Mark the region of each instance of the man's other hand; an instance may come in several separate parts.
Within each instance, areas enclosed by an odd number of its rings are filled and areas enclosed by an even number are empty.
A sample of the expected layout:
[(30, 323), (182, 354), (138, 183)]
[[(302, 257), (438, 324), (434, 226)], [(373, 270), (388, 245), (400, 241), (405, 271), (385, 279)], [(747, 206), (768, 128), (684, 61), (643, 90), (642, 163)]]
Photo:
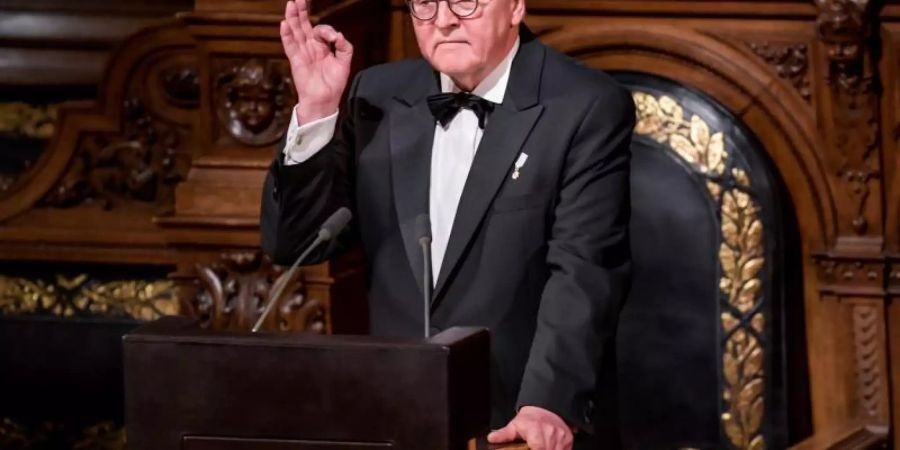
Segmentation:
[(489, 434), (487, 438), (489, 443), (495, 444), (509, 442), (519, 439), (525, 440), (531, 450), (571, 450), (573, 443), (573, 433), (572, 428), (556, 414), (547, 410), (533, 406), (523, 406), (515, 417), (504, 427)]

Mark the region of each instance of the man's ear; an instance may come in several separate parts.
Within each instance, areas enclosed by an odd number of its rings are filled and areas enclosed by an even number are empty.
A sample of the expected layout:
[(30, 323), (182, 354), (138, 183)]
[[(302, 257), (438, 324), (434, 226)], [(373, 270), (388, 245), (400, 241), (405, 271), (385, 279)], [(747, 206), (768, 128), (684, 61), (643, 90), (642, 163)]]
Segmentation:
[(513, 11), (512, 9), (511, 25), (516, 27), (520, 25), (523, 20), (525, 16), (526, 11), (525, 4), (525, 0), (511, 0)]

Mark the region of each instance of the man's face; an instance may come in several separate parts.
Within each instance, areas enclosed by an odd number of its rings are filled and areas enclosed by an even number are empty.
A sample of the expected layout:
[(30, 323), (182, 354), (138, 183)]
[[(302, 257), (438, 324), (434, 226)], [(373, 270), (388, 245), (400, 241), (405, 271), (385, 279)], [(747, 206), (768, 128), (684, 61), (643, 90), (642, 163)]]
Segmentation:
[[(524, 15), (524, 0), (479, 0), (475, 12), (466, 17), (457, 17), (451, 10), (448, 3), (461, 0), (437, 1), (437, 12), (434, 18), (427, 20), (421, 20), (412, 15), (413, 25), (420, 51), (427, 61), (437, 70), (453, 77), (483, 77), (497, 64), (502, 60), (518, 33), (518, 27)], [(470, 3), (474, 4), (474, 0), (466, 0), (462, 3)], [(412, 0), (426, 2), (431, 0)]]

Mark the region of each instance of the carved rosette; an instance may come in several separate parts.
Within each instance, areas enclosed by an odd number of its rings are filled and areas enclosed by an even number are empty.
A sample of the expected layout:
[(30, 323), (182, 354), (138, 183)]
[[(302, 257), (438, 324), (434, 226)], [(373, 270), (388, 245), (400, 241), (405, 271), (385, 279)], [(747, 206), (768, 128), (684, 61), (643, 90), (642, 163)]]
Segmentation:
[(721, 273), (719, 284), (721, 294), (722, 366), (722, 406), (720, 419), (722, 428), (734, 449), (765, 449), (762, 426), (765, 416), (765, 333), (766, 321), (761, 274), (766, 262), (763, 241), (764, 230), (759, 207), (753, 197), (751, 180), (746, 171), (736, 166), (725, 147), (725, 135), (721, 132), (712, 132), (704, 119), (696, 115), (686, 118), (684, 108), (674, 99), (667, 96), (658, 97), (642, 92), (634, 92), (638, 118), (635, 132), (665, 144), (691, 167), (697, 175), (705, 178), (710, 197), (717, 204), (720, 215), (721, 239), (719, 258)]
[(190, 301), (189, 314), (199, 319), (203, 327), (218, 329), (249, 330), (253, 326), (265, 307), (266, 301), (278, 282), (289, 282), (271, 314), (264, 323), (264, 329), (286, 331), (308, 331), (322, 334), (325, 329), (325, 308), (319, 300), (307, 297), (304, 283), (300, 280), (283, 280), (284, 269), (274, 265), (258, 251), (223, 253), (217, 263), (196, 266), (196, 294), (185, 297)]
[(873, 10), (870, 0), (816, 0), (818, 8), (817, 28), (819, 37), (826, 49), (827, 81), (829, 88), (833, 126), (829, 127), (832, 144), (840, 156), (836, 172), (854, 209), (854, 216), (850, 225), (855, 234), (862, 235), (868, 230), (869, 220), (866, 216), (867, 204), (874, 189), (871, 185), (881, 178), (876, 151), (879, 143), (879, 101), (876, 89), (877, 81), (876, 76), (877, 70), (871, 50)]
[(804, 100), (810, 103), (811, 97), (811, 92), (809, 75), (808, 46), (802, 43), (748, 42), (748, 47), (758, 56), (774, 68), (779, 77), (790, 82)]
[(285, 61), (272, 59), (239, 59), (225, 59), (215, 60), (213, 64), (214, 75), (213, 86), (214, 106), (219, 127), (226, 135), (240, 143), (251, 146), (266, 146), (274, 143), (283, 136), (290, 122), (293, 108), (297, 101), (296, 93), (290, 74), (290, 70)]

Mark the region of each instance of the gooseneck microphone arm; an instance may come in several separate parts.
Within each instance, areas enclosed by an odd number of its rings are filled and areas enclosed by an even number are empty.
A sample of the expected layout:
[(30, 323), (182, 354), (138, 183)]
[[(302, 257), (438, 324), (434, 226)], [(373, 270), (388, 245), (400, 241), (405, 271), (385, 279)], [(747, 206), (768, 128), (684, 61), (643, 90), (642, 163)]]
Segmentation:
[(267, 299), (265, 308), (253, 327), (252, 332), (258, 332), (264, 321), (280, 298), (284, 290), (290, 283), (300, 264), (306, 260), (311, 252), (317, 248), (318, 246), (335, 238), (344, 227), (348, 224), (352, 217), (352, 214), (348, 208), (342, 207), (327, 218), (320, 229), (316, 238), (301, 254), (295, 261), (285, 274), (281, 276), (275, 284), (273, 292)]

